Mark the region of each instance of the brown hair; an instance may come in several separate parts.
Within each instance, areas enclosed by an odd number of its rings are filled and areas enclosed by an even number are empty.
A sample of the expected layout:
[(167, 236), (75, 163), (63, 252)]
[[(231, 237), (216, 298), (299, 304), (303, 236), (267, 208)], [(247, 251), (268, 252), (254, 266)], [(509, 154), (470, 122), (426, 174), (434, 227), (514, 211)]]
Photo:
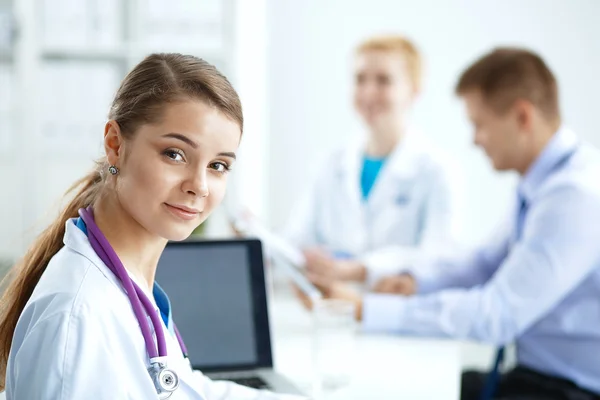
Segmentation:
[[(200, 58), (178, 54), (152, 54), (139, 63), (123, 80), (112, 103), (108, 117), (117, 122), (125, 139), (131, 139), (140, 125), (157, 122), (161, 117), (161, 110), (166, 104), (189, 99), (198, 99), (214, 107), (239, 125), (241, 132), (243, 125), (242, 107), (238, 95), (229, 82), (215, 67)], [(0, 300), (0, 389), (4, 389), (5, 385), (7, 363), (13, 336), (19, 317), (52, 257), (62, 248), (67, 219), (76, 217), (80, 208), (90, 206), (102, 192), (108, 166), (105, 160), (97, 163), (97, 168), (72, 186), (67, 193), (75, 195), (52, 224), (46, 228), (31, 246), (21, 261), (16, 265), (5, 279), (10, 279), (6, 290)]]
[(408, 73), (411, 81), (416, 90), (421, 89), (423, 71), (422, 64), (423, 63), (421, 55), (415, 44), (407, 38), (401, 35), (381, 35), (368, 38), (357, 46), (356, 51), (358, 54), (369, 51), (381, 51), (399, 54), (405, 60)]
[(527, 100), (539, 109), (550, 120), (556, 120), (560, 119), (557, 82), (552, 72), (541, 57), (529, 50), (517, 48), (497, 48), (480, 58), (463, 72), (456, 86), (455, 91), (459, 96), (473, 90), (479, 90), (486, 101), (499, 112), (504, 112), (519, 99)]

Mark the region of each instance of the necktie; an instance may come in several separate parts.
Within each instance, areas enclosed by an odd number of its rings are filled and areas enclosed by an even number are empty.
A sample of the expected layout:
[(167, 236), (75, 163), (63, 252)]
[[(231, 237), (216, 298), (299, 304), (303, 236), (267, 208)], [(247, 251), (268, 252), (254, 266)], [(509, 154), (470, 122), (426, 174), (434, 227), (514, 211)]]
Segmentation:
[[(490, 400), (493, 398), (498, 382), (499, 374), (499, 370), (502, 364), (504, 357), (505, 349), (502, 345), (497, 351), (493, 367), (488, 376), (480, 398), (482, 400)], [(516, 219), (514, 238), (514, 242), (518, 242), (521, 237), (526, 213), (527, 211), (527, 203), (525, 198), (519, 191), (518, 196), (518, 207)]]

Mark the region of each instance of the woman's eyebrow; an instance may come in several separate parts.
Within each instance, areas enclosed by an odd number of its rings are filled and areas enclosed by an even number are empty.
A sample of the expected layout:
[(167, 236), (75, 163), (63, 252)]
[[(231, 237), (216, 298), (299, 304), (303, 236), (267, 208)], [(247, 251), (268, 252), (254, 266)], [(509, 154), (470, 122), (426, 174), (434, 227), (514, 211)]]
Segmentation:
[(222, 152), (217, 154), (220, 156), (223, 156), (232, 158), (232, 159), (236, 160), (236, 154), (233, 152)]
[(186, 136), (182, 134), (178, 133), (168, 133), (162, 136), (168, 138), (173, 138), (184, 142), (194, 149), (198, 148), (198, 144)]

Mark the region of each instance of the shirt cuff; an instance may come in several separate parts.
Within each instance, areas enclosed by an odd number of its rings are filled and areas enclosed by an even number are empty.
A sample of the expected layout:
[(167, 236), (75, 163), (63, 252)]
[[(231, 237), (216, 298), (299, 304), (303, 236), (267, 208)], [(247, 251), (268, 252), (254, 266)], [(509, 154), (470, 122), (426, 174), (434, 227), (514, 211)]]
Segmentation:
[(384, 294), (369, 294), (364, 296), (363, 300), (362, 319), (362, 329), (366, 332), (397, 332), (401, 330), (402, 326), (402, 318), (404, 314), (405, 303), (405, 299), (398, 295)]

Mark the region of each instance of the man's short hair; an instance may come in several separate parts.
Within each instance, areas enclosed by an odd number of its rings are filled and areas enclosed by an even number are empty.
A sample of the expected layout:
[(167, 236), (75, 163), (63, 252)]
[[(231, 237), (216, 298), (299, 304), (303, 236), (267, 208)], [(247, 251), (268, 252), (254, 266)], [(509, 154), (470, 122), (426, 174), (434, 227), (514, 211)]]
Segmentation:
[(459, 96), (474, 90), (480, 92), (487, 103), (499, 112), (504, 112), (519, 99), (527, 100), (535, 106), (550, 120), (555, 120), (560, 118), (557, 81), (551, 71), (540, 56), (531, 51), (525, 49), (504, 47), (506, 48), (497, 48), (480, 58), (463, 72), (456, 86), (455, 91)]

